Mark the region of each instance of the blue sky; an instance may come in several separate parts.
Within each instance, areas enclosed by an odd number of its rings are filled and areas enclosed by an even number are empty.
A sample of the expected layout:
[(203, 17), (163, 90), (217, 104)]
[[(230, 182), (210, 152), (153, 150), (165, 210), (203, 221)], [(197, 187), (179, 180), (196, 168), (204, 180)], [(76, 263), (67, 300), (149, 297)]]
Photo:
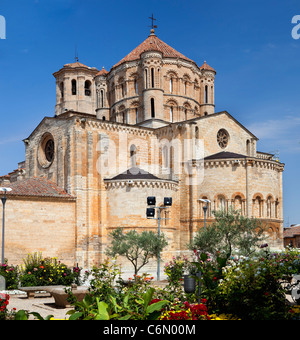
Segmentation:
[(285, 224), (300, 223), (299, 177), (300, 161), (300, 40), (293, 40), (291, 33), (293, 16), (300, 15), (300, 2), (295, 0), (220, 0), (208, 1), (184, 0), (112, 1), (92, 0), (0, 0), (0, 15), (5, 16), (7, 28), (7, 40), (0, 40), (0, 116), (1, 120), (0, 153), (0, 175), (4, 175), (17, 167), (18, 162), (24, 160), (24, 147), (22, 142), (45, 116), (53, 116), (55, 103), (55, 80), (52, 74), (65, 64), (74, 61), (75, 44), (78, 48), (80, 61), (90, 66), (109, 69), (149, 36), (150, 17), (153, 12), (158, 26), (156, 32), (158, 37), (200, 65), (205, 61), (217, 70), (216, 87), (216, 111), (226, 110), (260, 138), (257, 150), (267, 152), (279, 152), (280, 160), (286, 164), (284, 175), (284, 210)]

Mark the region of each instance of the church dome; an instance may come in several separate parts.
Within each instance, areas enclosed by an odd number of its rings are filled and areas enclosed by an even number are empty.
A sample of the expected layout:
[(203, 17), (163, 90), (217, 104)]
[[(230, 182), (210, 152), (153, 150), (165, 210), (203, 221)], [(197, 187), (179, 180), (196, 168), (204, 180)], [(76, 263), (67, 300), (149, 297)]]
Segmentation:
[(162, 53), (163, 57), (167, 58), (171, 58), (182, 59), (191, 62), (195, 63), (194, 61), (188, 58), (158, 38), (155, 34), (153, 28), (148, 38), (137, 47), (120, 61), (112, 67), (114, 68), (126, 62), (137, 60), (141, 58), (141, 54), (148, 51), (158, 51)]

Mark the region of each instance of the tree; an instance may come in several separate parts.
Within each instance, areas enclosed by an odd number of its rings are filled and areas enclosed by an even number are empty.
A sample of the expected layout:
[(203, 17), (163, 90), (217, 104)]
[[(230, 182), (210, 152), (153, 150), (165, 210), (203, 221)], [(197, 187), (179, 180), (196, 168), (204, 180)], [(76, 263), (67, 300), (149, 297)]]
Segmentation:
[(191, 249), (196, 249), (202, 252), (208, 252), (212, 254), (216, 257), (219, 252), (229, 258), (234, 251), (240, 255), (248, 256), (255, 251), (255, 250), (261, 243), (264, 239), (264, 232), (266, 231), (259, 220), (242, 216), (239, 212), (232, 209), (229, 209), (228, 213), (223, 210), (214, 212), (215, 221), (205, 229), (201, 228), (197, 233), (189, 247)]
[(158, 257), (160, 253), (168, 244), (163, 233), (159, 236), (155, 233), (151, 231), (143, 231), (141, 234), (134, 230), (124, 233), (124, 229), (119, 227), (109, 235), (112, 239), (111, 244), (107, 250), (107, 255), (113, 257), (117, 255), (126, 257), (130, 261), (134, 267), (135, 276), (137, 275), (140, 269), (147, 264), (148, 264), (150, 259), (154, 257)]

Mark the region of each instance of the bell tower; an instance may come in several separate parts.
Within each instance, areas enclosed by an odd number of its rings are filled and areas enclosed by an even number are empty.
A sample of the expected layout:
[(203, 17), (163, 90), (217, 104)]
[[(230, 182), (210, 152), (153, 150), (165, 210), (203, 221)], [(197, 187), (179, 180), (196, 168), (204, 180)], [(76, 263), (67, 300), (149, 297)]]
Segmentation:
[(61, 69), (53, 74), (56, 79), (56, 101), (55, 114), (57, 116), (71, 110), (82, 113), (86, 113), (96, 115), (96, 101), (95, 76), (99, 71), (95, 68), (89, 67), (77, 61), (75, 63), (67, 64)]
[(106, 71), (104, 67), (103, 68), (99, 73), (98, 72), (95, 78), (96, 90), (96, 106), (97, 118), (103, 120), (109, 120), (109, 113), (110, 109), (109, 107), (107, 89), (107, 78), (108, 72)]
[[(163, 119), (163, 100), (162, 77), (162, 71), (161, 73), (163, 63), (162, 58), (163, 57), (161, 52), (156, 50), (153, 45), (153, 50), (149, 49), (149, 50), (142, 53), (141, 56), (143, 72), (144, 86), (143, 94), (144, 116), (144, 120), (157, 119)], [(154, 29), (152, 28), (150, 37), (155, 37)]]
[(201, 78), (200, 91), (201, 95), (200, 96), (200, 113), (202, 117), (202, 115), (206, 115), (213, 114), (215, 111), (215, 84), (214, 84), (216, 72), (212, 67), (208, 65), (205, 60), (205, 62), (200, 68), (201, 73), (200, 80)]

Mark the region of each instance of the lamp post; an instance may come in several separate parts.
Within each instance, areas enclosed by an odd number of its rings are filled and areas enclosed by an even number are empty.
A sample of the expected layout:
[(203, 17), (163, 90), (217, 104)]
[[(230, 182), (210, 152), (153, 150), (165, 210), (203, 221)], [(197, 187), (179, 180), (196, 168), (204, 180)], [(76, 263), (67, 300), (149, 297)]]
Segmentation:
[(2, 229), (2, 251), (1, 264), (4, 264), (4, 247), (5, 241), (4, 243), (5, 235), (5, 209), (6, 199), (7, 201), (6, 193), (12, 191), (12, 189), (10, 188), (0, 188), (0, 192), (3, 192), (3, 196), (1, 198), (2, 203), (3, 207), (3, 212)]
[[(146, 213), (147, 218), (153, 219), (157, 219), (158, 221), (158, 235), (160, 238), (161, 226), (161, 220), (166, 220), (169, 218), (161, 218), (161, 211), (162, 209), (166, 209), (172, 206), (172, 198), (170, 197), (165, 197), (164, 200), (164, 205), (162, 206), (155, 206), (156, 204), (156, 197), (147, 197), (147, 202), (148, 206), (152, 206), (151, 208), (147, 208)], [(157, 279), (159, 282), (160, 278), (160, 253), (159, 251), (157, 258)], [(158, 209), (158, 218), (155, 218), (155, 209)]]
[(212, 202), (211, 201), (207, 199), (199, 199), (199, 201), (206, 203), (203, 207), (204, 217), (204, 229), (206, 229), (206, 219), (208, 207), (208, 204)]

